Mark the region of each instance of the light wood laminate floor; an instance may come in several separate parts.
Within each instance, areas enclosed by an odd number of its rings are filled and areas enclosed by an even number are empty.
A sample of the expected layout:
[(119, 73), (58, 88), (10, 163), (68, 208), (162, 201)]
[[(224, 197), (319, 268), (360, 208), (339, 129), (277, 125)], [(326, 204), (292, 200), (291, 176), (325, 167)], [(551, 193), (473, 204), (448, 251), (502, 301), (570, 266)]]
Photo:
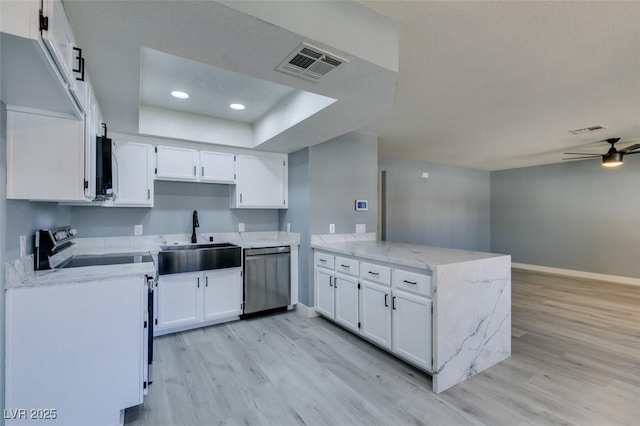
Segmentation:
[(503, 425), (640, 425), (640, 287), (514, 270), (512, 282), (512, 357), (465, 382), (439, 395), (432, 392), (430, 377), (322, 318), (305, 318), (292, 312), (214, 326), (155, 339), (155, 379), (144, 405), (127, 410), (125, 421), (127, 425)]

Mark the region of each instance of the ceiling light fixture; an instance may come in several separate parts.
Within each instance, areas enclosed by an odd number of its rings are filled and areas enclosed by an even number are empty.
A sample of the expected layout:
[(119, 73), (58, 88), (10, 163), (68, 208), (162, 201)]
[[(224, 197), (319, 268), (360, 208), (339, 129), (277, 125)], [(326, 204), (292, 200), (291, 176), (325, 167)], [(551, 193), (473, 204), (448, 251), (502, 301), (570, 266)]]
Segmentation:
[(621, 166), (623, 163), (622, 159), (623, 155), (619, 152), (609, 154), (605, 155), (602, 156), (602, 166), (605, 167), (611, 168)]
[(172, 91), (171, 94), (174, 97), (181, 99), (186, 99), (190, 97), (188, 93), (180, 91)]
[(246, 107), (242, 104), (237, 103), (233, 103), (229, 105), (230, 108), (236, 110), (244, 110), (245, 108)]

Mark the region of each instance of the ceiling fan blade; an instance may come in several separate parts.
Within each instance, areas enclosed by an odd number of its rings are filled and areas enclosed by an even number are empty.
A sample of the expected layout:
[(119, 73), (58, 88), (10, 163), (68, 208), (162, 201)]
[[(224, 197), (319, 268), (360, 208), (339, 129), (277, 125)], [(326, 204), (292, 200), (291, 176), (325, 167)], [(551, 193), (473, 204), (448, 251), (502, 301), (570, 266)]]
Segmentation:
[(561, 160), (569, 160), (586, 159), (593, 159), (598, 157), (602, 157), (599, 155), (597, 156), (588, 156), (580, 157), (564, 158)]
[(593, 156), (601, 156), (601, 154), (587, 153), (566, 152), (565, 151), (564, 155), (576, 155)]
[(640, 151), (635, 151), (631, 152), (627, 152), (623, 154), (626, 156), (634, 154), (640, 154)]
[(640, 144), (635, 144), (620, 150), (618, 151), (624, 154), (628, 154), (635, 150), (640, 149)]

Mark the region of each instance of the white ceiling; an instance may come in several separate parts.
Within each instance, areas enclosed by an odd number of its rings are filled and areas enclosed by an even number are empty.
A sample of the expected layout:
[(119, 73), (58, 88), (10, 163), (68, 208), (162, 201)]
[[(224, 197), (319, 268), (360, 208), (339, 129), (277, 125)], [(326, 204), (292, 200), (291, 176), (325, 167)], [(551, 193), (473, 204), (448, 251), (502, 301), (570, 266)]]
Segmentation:
[[(209, 65), (142, 47), (141, 60), (140, 104), (192, 113), (245, 123), (252, 123), (272, 109), (276, 104), (292, 93), (294, 89)], [(179, 99), (169, 95), (172, 90), (184, 91), (191, 96), (187, 99)], [(228, 106), (233, 103), (245, 104), (245, 110), (233, 110)]]
[[(440, 163), (490, 170), (521, 167), (562, 161), (564, 151), (582, 151), (583, 146), (608, 137), (621, 137), (618, 148), (640, 141), (640, 2), (546, 2), (362, 1), (365, 5), (397, 22), (399, 27), (400, 59), (397, 89), (391, 116), (366, 127), (365, 131), (380, 136), (380, 153)], [(603, 124), (608, 130), (590, 135), (574, 136), (568, 130)], [(589, 148), (602, 153), (607, 152), (608, 144), (601, 144)]]
[[(489, 170), (530, 166), (562, 161), (564, 151), (599, 150), (596, 141), (610, 137), (622, 137), (618, 148), (640, 141), (640, 2), (499, 2), (363, 1), (345, 6), (345, 2), (225, 2), (226, 6), (208, 1), (65, 1), (65, 7), (77, 37), (86, 49), (87, 65), (110, 128), (125, 133), (136, 132), (140, 94), (147, 103), (144, 85), (140, 86), (140, 50), (142, 46), (270, 82), (335, 98), (340, 101), (265, 144), (265, 149), (289, 152), (356, 129), (380, 136), (380, 153), (426, 161)], [(349, 67), (332, 71), (319, 84), (309, 83), (273, 70), (301, 41), (306, 41), (350, 59)], [(396, 22), (399, 39), (399, 70), (375, 63), (375, 49), (366, 33), (377, 25), (380, 33), (387, 34), (389, 26), (383, 16)], [(568, 130), (601, 124), (609, 129), (592, 135), (573, 136)], [(334, 7), (341, 20), (330, 21), (318, 15)], [(287, 24), (287, 13), (280, 13), (278, 7), (289, 10), (292, 31), (281, 28)], [(339, 44), (342, 33), (352, 34), (348, 43)], [(309, 16), (318, 17), (316, 25), (304, 25)], [(224, 82), (212, 76), (215, 85), (224, 86)], [(385, 47), (385, 64), (390, 57)]]

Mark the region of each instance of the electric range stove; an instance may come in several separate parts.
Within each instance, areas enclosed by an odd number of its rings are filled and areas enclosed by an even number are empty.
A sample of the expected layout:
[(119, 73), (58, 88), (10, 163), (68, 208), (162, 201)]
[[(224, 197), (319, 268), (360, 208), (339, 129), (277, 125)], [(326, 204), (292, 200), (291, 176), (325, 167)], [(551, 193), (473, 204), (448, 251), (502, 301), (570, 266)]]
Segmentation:
[(93, 255), (78, 255), (71, 258), (59, 265), (58, 268), (70, 268), (77, 267), (98, 266), (124, 264), (152, 262), (153, 260), (151, 254), (146, 253), (114, 253), (116, 254)]

